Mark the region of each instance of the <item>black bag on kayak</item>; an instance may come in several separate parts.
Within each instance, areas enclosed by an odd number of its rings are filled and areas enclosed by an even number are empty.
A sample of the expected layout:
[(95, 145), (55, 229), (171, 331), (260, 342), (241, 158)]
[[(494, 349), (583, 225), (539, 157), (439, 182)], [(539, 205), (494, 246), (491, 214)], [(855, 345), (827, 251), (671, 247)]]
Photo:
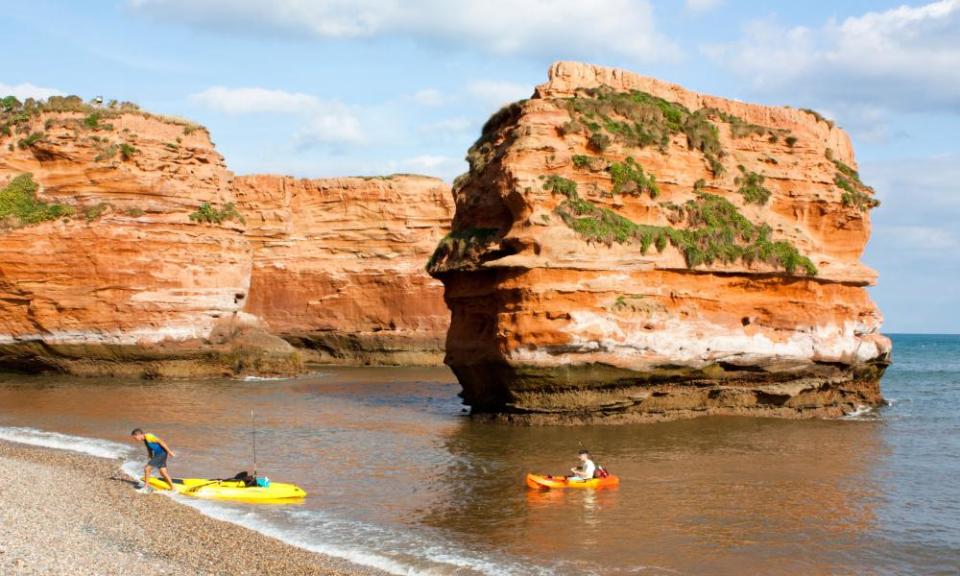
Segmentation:
[(242, 481), (245, 487), (249, 487), (256, 486), (257, 484), (256, 478), (248, 473), (247, 471), (243, 471), (236, 474), (231, 480)]

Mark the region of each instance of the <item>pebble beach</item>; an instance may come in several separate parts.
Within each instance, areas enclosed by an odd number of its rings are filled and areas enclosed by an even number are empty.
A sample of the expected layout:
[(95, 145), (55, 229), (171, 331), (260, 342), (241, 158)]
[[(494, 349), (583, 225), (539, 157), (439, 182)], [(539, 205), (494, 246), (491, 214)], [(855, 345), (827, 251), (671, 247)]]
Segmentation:
[(119, 461), (0, 441), (0, 574), (33, 575), (221, 575), (370, 575), (378, 572), (356, 568), (340, 560), (309, 552), (239, 526), (213, 519), (160, 493), (138, 494), (132, 481), (118, 469)]

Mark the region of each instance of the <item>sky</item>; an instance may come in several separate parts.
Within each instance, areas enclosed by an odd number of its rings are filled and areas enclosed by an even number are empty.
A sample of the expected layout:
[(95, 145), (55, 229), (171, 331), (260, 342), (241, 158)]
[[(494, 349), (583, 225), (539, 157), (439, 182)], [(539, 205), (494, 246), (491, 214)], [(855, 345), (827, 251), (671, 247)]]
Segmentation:
[(448, 181), (467, 169), (463, 157), (489, 115), (505, 103), (529, 96), (554, 60), (576, 60), (617, 67), (675, 82), (694, 90), (747, 101), (812, 108), (833, 119), (851, 133), (863, 181), (875, 188), (882, 205), (872, 212), (874, 231), (863, 260), (881, 273), (878, 285), (870, 290), (885, 317), (885, 332), (960, 333), (960, 52), (960, 0), (906, 3), (889, 1), (607, 0), (220, 0), (33, 0), (3, 3), (4, 27), (0, 47), (7, 56), (0, 74), (0, 94), (41, 97), (60, 93), (132, 101), (153, 112), (188, 117), (207, 126), (230, 168), (238, 174), (275, 173), (312, 177), (410, 172), (439, 176)]

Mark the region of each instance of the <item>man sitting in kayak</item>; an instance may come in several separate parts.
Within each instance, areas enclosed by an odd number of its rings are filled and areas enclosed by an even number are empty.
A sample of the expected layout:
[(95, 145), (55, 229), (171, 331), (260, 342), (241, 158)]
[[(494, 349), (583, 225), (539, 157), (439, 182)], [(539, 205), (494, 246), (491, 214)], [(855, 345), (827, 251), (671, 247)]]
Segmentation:
[(590, 457), (589, 452), (582, 448), (578, 453), (581, 464), (576, 467), (571, 469), (572, 475), (568, 476), (568, 480), (576, 482), (582, 482), (593, 478), (596, 470), (596, 466)]
[(149, 461), (144, 470), (143, 485), (139, 488), (145, 492), (149, 492), (149, 481), (152, 469), (154, 467), (158, 468), (160, 474), (173, 490), (173, 481), (168, 473), (166, 462), (168, 455), (172, 458), (175, 454), (160, 438), (150, 433), (144, 433), (142, 429), (136, 428), (131, 433), (135, 440), (143, 442), (147, 449)]

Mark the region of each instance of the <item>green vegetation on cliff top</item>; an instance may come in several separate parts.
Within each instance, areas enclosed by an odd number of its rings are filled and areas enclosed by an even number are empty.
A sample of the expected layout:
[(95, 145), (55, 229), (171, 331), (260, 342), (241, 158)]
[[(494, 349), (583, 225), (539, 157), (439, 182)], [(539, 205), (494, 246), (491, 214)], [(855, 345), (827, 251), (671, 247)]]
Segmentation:
[(135, 113), (150, 118), (182, 126), (186, 135), (203, 127), (188, 120), (171, 116), (152, 114), (142, 111), (135, 103), (112, 100), (104, 104), (93, 102), (86, 102), (77, 95), (52, 96), (44, 100), (29, 98), (22, 101), (13, 96), (0, 97), (0, 136), (10, 136), (13, 132), (22, 133), (30, 131), (29, 125), (43, 113), (78, 113), (87, 115), (71, 121), (84, 130), (112, 130), (114, 126), (102, 120), (118, 117), (121, 113)]
[(749, 123), (738, 117), (715, 108), (704, 108), (692, 111), (680, 104), (640, 91), (618, 92), (606, 86), (579, 91), (576, 97), (567, 99), (566, 105), (572, 119), (560, 127), (561, 134), (586, 133), (589, 146), (597, 152), (604, 152), (614, 140), (627, 146), (642, 148), (655, 145), (661, 152), (666, 152), (673, 135), (684, 134), (689, 149), (699, 150), (703, 155), (712, 173), (717, 176), (725, 170), (721, 161), (726, 154), (721, 145), (719, 131), (714, 119), (727, 123), (734, 138), (742, 138), (752, 135), (769, 136), (771, 142), (790, 132)]

